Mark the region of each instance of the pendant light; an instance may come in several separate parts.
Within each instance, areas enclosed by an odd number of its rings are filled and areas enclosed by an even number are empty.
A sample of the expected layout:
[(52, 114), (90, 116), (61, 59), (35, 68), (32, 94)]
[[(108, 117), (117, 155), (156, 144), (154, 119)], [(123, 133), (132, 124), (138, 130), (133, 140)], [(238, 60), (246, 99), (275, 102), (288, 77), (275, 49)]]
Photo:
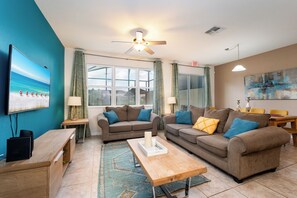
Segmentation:
[[(247, 69), (245, 67), (239, 64), (235, 66), (232, 70), (232, 72), (237, 72), (244, 71)], [(238, 54), (238, 62), (239, 60), (239, 44), (237, 44)]]

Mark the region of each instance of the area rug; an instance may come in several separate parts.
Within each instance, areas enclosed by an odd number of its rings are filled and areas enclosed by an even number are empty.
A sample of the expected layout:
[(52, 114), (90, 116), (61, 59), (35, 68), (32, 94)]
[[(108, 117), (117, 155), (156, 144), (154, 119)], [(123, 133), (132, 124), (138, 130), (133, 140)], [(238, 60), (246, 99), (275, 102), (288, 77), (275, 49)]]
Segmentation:
[[(140, 167), (134, 167), (133, 156), (131, 151), (126, 141), (119, 142), (109, 143), (102, 146), (101, 157), (101, 161), (99, 173), (98, 192), (98, 198), (116, 198), (118, 197), (123, 198), (141, 198), (152, 197), (152, 186)], [(185, 185), (185, 181), (178, 181), (165, 185), (171, 193), (181, 189), (184, 189)], [(192, 177), (191, 186), (194, 186), (211, 181), (205, 177), (201, 175)], [(160, 187), (155, 188), (157, 196), (164, 196), (164, 194)]]

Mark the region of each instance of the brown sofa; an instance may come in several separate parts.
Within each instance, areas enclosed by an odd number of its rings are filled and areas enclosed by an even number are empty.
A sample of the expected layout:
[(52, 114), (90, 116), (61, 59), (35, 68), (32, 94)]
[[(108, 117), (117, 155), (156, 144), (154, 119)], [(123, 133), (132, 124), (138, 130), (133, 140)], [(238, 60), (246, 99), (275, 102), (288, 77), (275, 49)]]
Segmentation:
[(144, 135), (144, 131), (152, 131), (153, 136), (157, 135), (157, 128), (159, 124), (160, 120), (159, 116), (153, 113), (151, 113), (150, 121), (137, 121), (140, 110), (144, 108), (143, 106), (137, 107), (133, 107), (126, 105), (122, 107), (106, 107), (106, 111), (111, 111), (112, 109), (116, 113), (119, 118), (120, 122), (114, 123), (109, 126), (108, 120), (103, 113), (98, 115), (98, 124), (102, 131), (102, 139), (104, 143), (109, 142), (107, 141), (126, 139), (132, 138), (143, 137)]
[[(282, 128), (272, 126), (268, 126), (270, 115), (266, 114), (248, 114), (234, 111), (230, 109), (214, 110), (199, 108), (191, 106), (190, 110), (192, 113), (192, 124), (194, 124), (200, 116), (219, 119), (220, 121), (215, 133), (211, 136), (206, 133), (192, 128), (193, 125), (177, 124), (175, 121), (176, 120), (175, 115), (172, 115), (164, 117), (165, 131), (166, 138), (174, 142), (193, 153), (233, 176), (234, 180), (241, 183), (243, 179), (263, 171), (274, 170), (279, 166), (280, 152), (281, 146), (289, 142), (290, 138), (289, 134)], [(247, 120), (259, 122), (259, 128), (237, 135), (230, 139), (225, 138), (223, 135), (230, 127), (234, 118), (239, 118)]]

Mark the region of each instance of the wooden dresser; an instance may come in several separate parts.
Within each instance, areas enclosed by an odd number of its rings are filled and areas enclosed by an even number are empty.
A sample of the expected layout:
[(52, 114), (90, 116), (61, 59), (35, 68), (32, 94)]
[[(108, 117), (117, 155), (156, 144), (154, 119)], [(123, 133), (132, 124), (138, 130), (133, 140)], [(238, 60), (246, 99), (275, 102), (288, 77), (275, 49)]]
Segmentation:
[(0, 163), (0, 197), (15, 197), (13, 198), (22, 197), (55, 197), (61, 185), (63, 175), (72, 159), (75, 148), (75, 128), (70, 129), (65, 129), (51, 130), (34, 140), (34, 150), (31, 158), (27, 160), (23, 160), (12, 162), (7, 162), (3, 159)]

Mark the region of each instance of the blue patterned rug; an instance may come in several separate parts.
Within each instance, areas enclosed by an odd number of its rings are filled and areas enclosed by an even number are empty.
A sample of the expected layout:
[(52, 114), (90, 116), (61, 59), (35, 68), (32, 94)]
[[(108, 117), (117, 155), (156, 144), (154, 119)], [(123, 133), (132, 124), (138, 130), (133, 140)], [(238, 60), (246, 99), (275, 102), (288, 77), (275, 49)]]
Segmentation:
[[(135, 168), (134, 166), (132, 153), (126, 141), (121, 142), (109, 143), (102, 146), (101, 157), (101, 162), (100, 166), (99, 175), (98, 198), (129, 198), (131, 197), (136, 198), (141, 198), (152, 197), (152, 187), (150, 183), (140, 167)], [(181, 189), (184, 189), (185, 185), (185, 181), (178, 181), (165, 185), (171, 193)], [(210, 181), (210, 180), (201, 175), (192, 177), (191, 186), (195, 186)], [(160, 187), (156, 187), (156, 196), (164, 196), (164, 194)]]

